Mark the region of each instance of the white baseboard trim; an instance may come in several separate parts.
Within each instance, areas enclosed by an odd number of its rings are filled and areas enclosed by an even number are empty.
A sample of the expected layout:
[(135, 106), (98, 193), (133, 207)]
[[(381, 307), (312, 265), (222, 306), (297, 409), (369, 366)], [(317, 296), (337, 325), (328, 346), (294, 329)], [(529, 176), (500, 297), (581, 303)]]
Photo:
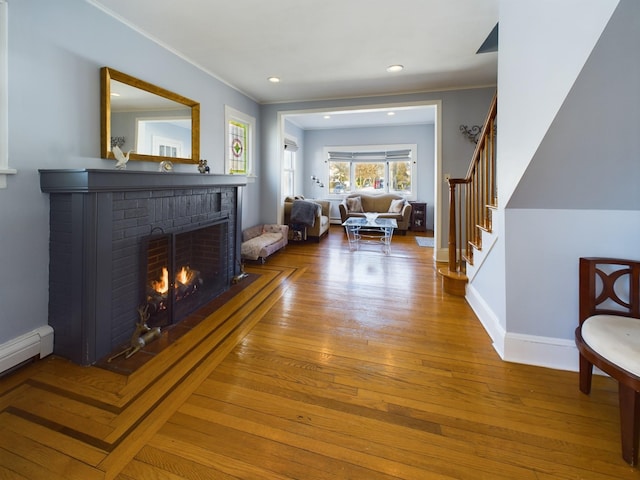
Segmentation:
[(561, 370), (577, 372), (579, 367), (579, 353), (574, 342), (570, 340), (547, 337), (511, 333), (507, 333), (505, 340), (504, 359), (506, 361)]
[(500, 357), (504, 359), (504, 340), (507, 333), (499, 323), (498, 318), (471, 284), (467, 284), (466, 289), (466, 294), (465, 298), (468, 304), (469, 304), (493, 342), (493, 346)]
[(448, 263), (448, 247), (446, 248), (440, 248), (435, 252), (435, 256), (436, 262)]
[[(505, 361), (562, 370), (578, 372), (579, 363), (579, 354), (577, 348), (572, 340), (521, 334), (507, 332), (500, 324), (497, 317), (482, 298), (478, 294), (477, 290), (471, 285), (467, 285), (466, 299), (493, 342), (493, 347), (501, 358)], [(596, 368), (593, 373), (599, 373)]]
[(45, 357), (53, 352), (53, 346), (54, 330), (49, 326), (43, 326), (0, 345), (0, 373), (14, 367), (19, 364), (36, 356)]

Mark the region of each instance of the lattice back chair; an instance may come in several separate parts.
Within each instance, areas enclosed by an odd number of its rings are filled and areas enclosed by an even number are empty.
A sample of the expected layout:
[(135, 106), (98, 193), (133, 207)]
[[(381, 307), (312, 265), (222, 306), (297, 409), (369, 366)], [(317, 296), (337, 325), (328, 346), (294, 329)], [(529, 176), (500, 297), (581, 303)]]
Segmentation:
[(580, 353), (580, 371), (579, 382), (580, 390), (587, 395), (591, 392), (592, 371), (594, 365), (618, 381), (622, 454), (625, 461), (631, 465), (638, 465), (638, 451), (640, 406), (640, 261), (608, 258), (580, 258), (579, 269), (579, 325), (575, 332), (575, 341)]

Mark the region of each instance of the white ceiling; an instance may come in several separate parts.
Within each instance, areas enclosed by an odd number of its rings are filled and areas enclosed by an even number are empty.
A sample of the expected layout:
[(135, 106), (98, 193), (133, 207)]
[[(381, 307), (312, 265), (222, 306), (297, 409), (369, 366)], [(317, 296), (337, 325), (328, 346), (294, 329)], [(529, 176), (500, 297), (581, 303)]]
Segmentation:
[[(229, 85), (261, 103), (272, 103), (388, 95), (495, 85), (497, 81), (497, 53), (475, 54), (498, 21), (498, 0), (219, 0), (87, 0)], [(387, 73), (386, 66), (400, 63), (406, 68), (398, 73)], [(281, 83), (273, 84), (267, 80), (271, 76), (281, 77)], [(332, 117), (346, 120), (347, 116), (343, 113)], [(395, 122), (401, 123), (401, 116), (396, 113)], [(409, 115), (411, 108), (402, 112)]]
[(303, 129), (324, 129), (363, 127), (422, 124), (435, 124), (435, 106), (392, 106), (390, 107), (377, 107), (358, 110), (354, 109), (337, 110), (308, 113), (293, 113), (286, 114), (286, 119)]

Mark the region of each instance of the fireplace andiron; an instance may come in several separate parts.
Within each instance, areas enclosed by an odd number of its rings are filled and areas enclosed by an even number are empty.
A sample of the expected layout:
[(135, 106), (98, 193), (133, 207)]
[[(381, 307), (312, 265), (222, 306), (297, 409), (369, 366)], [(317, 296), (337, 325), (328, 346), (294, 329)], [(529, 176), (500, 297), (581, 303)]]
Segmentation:
[(142, 348), (161, 336), (161, 331), (160, 327), (149, 328), (146, 322), (150, 316), (148, 313), (148, 304), (143, 307), (139, 307), (137, 309), (140, 319), (136, 324), (136, 328), (131, 338), (130, 346), (122, 351), (110, 357), (107, 362), (109, 363), (116, 358), (124, 355), (126, 359), (128, 359)]
[(238, 262), (240, 269), (240, 273), (236, 275), (233, 277), (231, 282), (232, 284), (236, 284), (238, 283), (245, 278), (248, 277), (248, 273), (245, 272), (244, 268), (244, 264), (242, 261), (238, 261)]

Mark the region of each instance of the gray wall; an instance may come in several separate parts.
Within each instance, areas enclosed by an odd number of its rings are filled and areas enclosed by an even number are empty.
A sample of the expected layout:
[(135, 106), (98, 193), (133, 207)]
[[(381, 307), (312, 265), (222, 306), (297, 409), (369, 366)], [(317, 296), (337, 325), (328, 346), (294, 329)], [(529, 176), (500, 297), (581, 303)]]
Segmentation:
[[(276, 221), (279, 213), (278, 204), (280, 185), (279, 173), (281, 166), (281, 149), (278, 144), (280, 137), (279, 115), (293, 112), (300, 113), (306, 110), (318, 110), (351, 107), (375, 106), (419, 102), (441, 102), (441, 124), (436, 126), (436, 136), (439, 127), (442, 133), (442, 173), (449, 173), (454, 177), (465, 176), (475, 146), (462, 136), (459, 130), (461, 124), (469, 125), (482, 124), (486, 116), (495, 91), (494, 86), (476, 89), (422, 93), (418, 94), (333, 100), (329, 101), (300, 102), (283, 104), (263, 105), (261, 115), (262, 149), (261, 156), (263, 168), (269, 171), (261, 177), (261, 217), (267, 221)], [(440, 238), (446, 246), (448, 223), (446, 215), (442, 219)], [(448, 193), (443, 182), (440, 200), (444, 205), (448, 205)]]
[[(328, 191), (328, 167), (323, 156), (324, 148), (330, 146), (348, 146), (406, 144), (416, 144), (418, 153), (417, 162), (417, 178), (414, 183), (417, 188), (417, 201), (428, 203), (427, 227), (433, 230), (434, 185), (435, 161), (434, 138), (434, 125), (430, 124), (382, 127), (309, 130), (305, 134), (304, 165), (304, 178), (308, 179), (313, 174), (320, 176), (325, 185), (322, 198), (326, 198)], [(313, 186), (309, 179), (302, 185), (306, 196), (318, 196), (318, 188)]]
[[(9, 176), (6, 189), (0, 190), (0, 286), (0, 344), (39, 327), (47, 324), (48, 280), (49, 197), (40, 191), (38, 169), (77, 168), (113, 168), (116, 162), (99, 159), (99, 68), (108, 66), (201, 102), (201, 157), (207, 159), (213, 173), (223, 173), (224, 135), (224, 104), (258, 118), (260, 108), (254, 101), (220, 82), (85, 2), (77, 0), (10, 0), (9, 5), (9, 166), (18, 170), (17, 175)], [(258, 205), (258, 182), (245, 187), (245, 205)], [(129, 162), (129, 169), (157, 170), (157, 163)], [(245, 222), (258, 222), (256, 207), (245, 210)], [(176, 171), (197, 171), (196, 166), (176, 165)], [(259, 136), (255, 151), (260, 152)]]
[[(0, 190), (0, 264), (0, 344), (47, 324), (49, 207), (48, 195), (40, 191), (38, 169), (77, 168), (113, 168), (115, 162), (99, 159), (99, 68), (108, 66), (200, 102), (201, 106), (201, 157), (207, 159), (213, 173), (224, 173), (224, 104), (256, 118), (258, 131), (256, 137), (256, 179), (250, 179), (243, 196), (243, 227), (276, 220), (279, 205), (282, 139), (277, 113), (281, 111), (338, 106), (377, 105), (389, 103), (440, 100), (442, 104), (443, 171), (462, 176), (465, 172), (473, 149), (458, 131), (458, 125), (482, 123), (495, 88), (332, 101), (260, 106), (250, 98), (222, 83), (87, 3), (79, 0), (10, 0), (9, 5), (9, 167), (17, 169), (19, 173), (8, 177), (6, 189)], [(130, 162), (128, 169), (157, 170), (157, 163)], [(194, 171), (196, 166), (176, 165), (176, 171)]]

